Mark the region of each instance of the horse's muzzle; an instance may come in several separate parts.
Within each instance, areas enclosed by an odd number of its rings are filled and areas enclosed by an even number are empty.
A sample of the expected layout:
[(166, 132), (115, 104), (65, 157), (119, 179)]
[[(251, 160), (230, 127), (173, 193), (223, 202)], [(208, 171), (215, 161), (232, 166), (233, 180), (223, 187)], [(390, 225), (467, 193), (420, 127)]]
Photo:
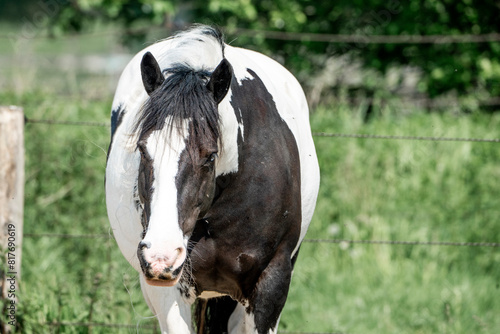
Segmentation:
[(146, 279), (145, 280), (149, 285), (158, 286), (170, 287), (176, 285), (182, 275), (183, 269), (183, 264), (181, 266), (174, 270), (169, 269), (171, 268), (166, 268), (163, 272), (158, 275), (154, 275), (150, 270), (143, 268), (143, 273)]
[(156, 286), (174, 286), (179, 280), (182, 274), (185, 258), (185, 250), (182, 248), (177, 248), (173, 251), (169, 253), (159, 252), (155, 252), (148, 243), (140, 242), (137, 253), (142, 271), (148, 284)]

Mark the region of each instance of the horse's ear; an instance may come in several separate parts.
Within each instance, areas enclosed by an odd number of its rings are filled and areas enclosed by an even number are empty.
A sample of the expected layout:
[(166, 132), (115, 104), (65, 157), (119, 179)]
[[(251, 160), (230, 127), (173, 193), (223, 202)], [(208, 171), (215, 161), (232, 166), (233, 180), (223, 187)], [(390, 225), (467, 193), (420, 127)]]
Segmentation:
[(233, 70), (231, 64), (224, 58), (219, 64), (213, 72), (208, 83), (207, 82), (207, 87), (212, 93), (217, 104), (218, 104), (223, 100), (227, 93), (231, 84), (233, 74)]
[(148, 95), (151, 95), (153, 91), (157, 89), (163, 82), (164, 78), (158, 63), (154, 57), (150, 52), (146, 52), (143, 57), (141, 63), (141, 73), (143, 84)]

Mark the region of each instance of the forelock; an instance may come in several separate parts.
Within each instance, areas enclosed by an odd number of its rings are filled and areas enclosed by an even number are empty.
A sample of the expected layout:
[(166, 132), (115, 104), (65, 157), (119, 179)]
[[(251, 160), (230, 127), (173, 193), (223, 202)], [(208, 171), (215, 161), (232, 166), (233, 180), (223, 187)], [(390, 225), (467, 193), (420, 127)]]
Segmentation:
[[(218, 113), (216, 103), (206, 85), (211, 73), (205, 70), (196, 71), (183, 64), (178, 64), (163, 71), (166, 76), (165, 80), (159, 88), (155, 90), (142, 106), (135, 124), (134, 131), (137, 135), (138, 141), (147, 140), (152, 131), (159, 130), (165, 131), (167, 139), (176, 131), (181, 137), (185, 137), (183, 120), (191, 119), (191, 134), (197, 137), (194, 142), (201, 140), (217, 142), (219, 138), (220, 130)], [(193, 149), (196, 147), (187, 147)]]

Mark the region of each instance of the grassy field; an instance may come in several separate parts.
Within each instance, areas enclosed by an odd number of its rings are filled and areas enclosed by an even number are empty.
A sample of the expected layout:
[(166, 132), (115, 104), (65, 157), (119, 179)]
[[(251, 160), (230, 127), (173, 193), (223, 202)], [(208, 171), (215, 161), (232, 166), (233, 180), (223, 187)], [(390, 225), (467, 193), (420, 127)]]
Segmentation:
[[(105, 212), (103, 181), (109, 128), (36, 124), (27, 123), (26, 128), (26, 167), (25, 232), (18, 318), (21, 333), (153, 333), (154, 320), (142, 299), (137, 275), (120, 254), (110, 232)], [(398, 333), (498, 333), (500, 329), (500, 253), (499, 248), (408, 245), (373, 245), (342, 243), (305, 243), (302, 247), (280, 329), (287, 332)], [(316, 212), (307, 238), (367, 240), (481, 242), (500, 242), (499, 212), (500, 144), (333, 138), (315, 137), (322, 174), (321, 188)], [(500, 114), (466, 114), (454, 113), (428, 114), (417, 110), (405, 115), (398, 114), (397, 108), (380, 110), (372, 121), (364, 124), (361, 109), (338, 105), (317, 109), (312, 116), (313, 131), (451, 137), (500, 138)], [(0, 103), (23, 105), (27, 118), (40, 119), (107, 121), (111, 100), (65, 99), (55, 94), (39, 93), (12, 94), (0, 93)], [(47, 233), (80, 235), (97, 234), (97, 238), (58, 238), (38, 235)], [(128, 324), (122, 327), (85, 326), (80, 323)]]
[[(459, 241), (498, 241), (500, 237), (498, 196), (500, 192), (495, 181), (500, 175), (500, 150), (496, 144), (315, 138), (322, 172), (320, 195), (314, 220), (307, 238), (327, 238), (365, 240)], [(493, 333), (500, 330), (499, 310), (500, 254), (499, 249), (485, 248), (387, 245), (304, 244), (290, 299), (303, 302), (289, 304), (284, 316), (282, 328), (301, 331), (338, 331), (352, 333)], [(369, 124), (364, 124), (354, 110), (334, 107), (317, 111), (311, 119), (314, 131), (425, 136), (499, 138), (500, 115), (463, 115), (414, 113), (404, 117), (388, 110)]]
[[(28, 123), (25, 128), (26, 146), (25, 232), (18, 318), (20, 333), (155, 333), (155, 322), (143, 300), (136, 273), (123, 258), (110, 234), (104, 202), (104, 175), (109, 128)], [(309, 243), (303, 244), (279, 329), (286, 332), (364, 333), (500, 333), (500, 248), (414, 245), (378, 245), (343, 243)], [(322, 175), (320, 194), (314, 218), (307, 239), (478, 242), (500, 242), (500, 186), (500, 143), (443, 142), (334, 138), (315, 137)], [(122, 52), (114, 36), (104, 35), (92, 38), (53, 40), (0, 39), (0, 103), (24, 106), (27, 119), (47, 119), (108, 122), (113, 87), (116, 83), (116, 74), (82, 72), (84, 68), (67, 62), (67, 54), (91, 56)], [(466, 113), (460, 110), (430, 114), (407, 105), (382, 108), (368, 123), (363, 122), (363, 109), (341, 103), (316, 109), (311, 118), (313, 131), (447, 137), (500, 138), (500, 114)], [(49, 237), (43, 234), (98, 235), (94, 238)], [(1, 26), (6, 35), (19, 36), (15, 29)]]

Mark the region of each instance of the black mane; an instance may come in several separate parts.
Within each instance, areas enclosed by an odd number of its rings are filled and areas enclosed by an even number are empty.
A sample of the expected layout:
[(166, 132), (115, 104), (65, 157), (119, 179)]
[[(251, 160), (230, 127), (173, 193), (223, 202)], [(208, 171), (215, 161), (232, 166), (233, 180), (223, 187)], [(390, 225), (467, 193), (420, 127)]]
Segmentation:
[[(197, 138), (218, 141), (220, 131), (217, 107), (216, 103), (211, 93), (206, 86), (211, 73), (205, 70), (197, 71), (183, 64), (178, 64), (173, 67), (162, 71), (167, 77), (160, 87), (154, 91), (144, 105), (138, 116), (138, 120), (135, 128), (138, 134), (138, 141), (145, 140), (149, 136), (152, 131), (165, 129), (169, 136), (175, 129), (183, 136), (182, 121), (189, 118), (192, 120), (191, 127), (191, 131)], [(171, 121), (166, 123), (168, 116), (172, 116)]]

